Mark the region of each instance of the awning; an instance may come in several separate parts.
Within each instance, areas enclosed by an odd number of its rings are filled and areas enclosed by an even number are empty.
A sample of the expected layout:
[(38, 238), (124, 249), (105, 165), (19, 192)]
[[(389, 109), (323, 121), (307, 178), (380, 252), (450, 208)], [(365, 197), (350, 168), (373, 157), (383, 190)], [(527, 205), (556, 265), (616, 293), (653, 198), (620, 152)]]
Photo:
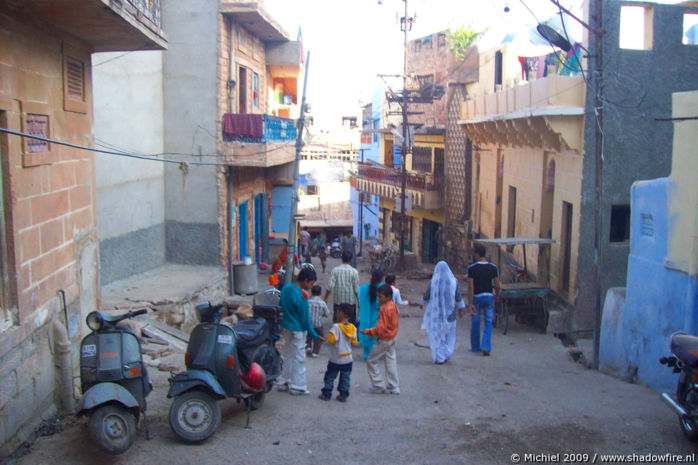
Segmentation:
[(353, 227), (353, 220), (349, 219), (329, 219), (325, 220), (302, 220), (299, 222), (301, 227), (316, 228), (330, 228), (349, 227)]

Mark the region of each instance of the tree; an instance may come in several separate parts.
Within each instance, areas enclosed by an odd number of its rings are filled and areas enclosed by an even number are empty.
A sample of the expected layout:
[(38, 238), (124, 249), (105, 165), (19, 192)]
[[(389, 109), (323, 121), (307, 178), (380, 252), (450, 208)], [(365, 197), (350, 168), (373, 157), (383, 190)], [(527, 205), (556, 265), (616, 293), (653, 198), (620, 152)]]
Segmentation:
[(485, 31), (477, 31), (465, 26), (461, 26), (457, 28), (449, 30), (446, 35), (447, 41), (449, 45), (449, 49), (457, 59), (464, 59), (467, 50), (471, 47), (484, 35)]

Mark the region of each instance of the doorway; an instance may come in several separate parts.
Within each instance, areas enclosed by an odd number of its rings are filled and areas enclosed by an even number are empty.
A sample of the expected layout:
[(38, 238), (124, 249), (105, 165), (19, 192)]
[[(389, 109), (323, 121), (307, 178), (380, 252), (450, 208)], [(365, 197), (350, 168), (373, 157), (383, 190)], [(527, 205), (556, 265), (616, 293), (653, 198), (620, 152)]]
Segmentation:
[(247, 253), (247, 201), (240, 203), (238, 209), (238, 222), (239, 226), (238, 229), (239, 259), (243, 261)]
[(269, 263), (269, 252), (268, 248), (269, 224), (265, 219), (269, 218), (268, 203), (268, 194), (266, 193), (255, 194), (254, 201), (254, 232), (255, 236), (254, 240), (255, 248), (255, 255), (256, 263)]
[(561, 290), (565, 292), (569, 292), (570, 288), (571, 249), (573, 204), (563, 201), (562, 203), (561, 236), (561, 256), (562, 260), (561, 279)]
[(422, 263), (435, 263), (439, 257), (439, 251), (441, 239), (439, 236), (439, 223), (427, 219), (423, 219), (422, 230)]

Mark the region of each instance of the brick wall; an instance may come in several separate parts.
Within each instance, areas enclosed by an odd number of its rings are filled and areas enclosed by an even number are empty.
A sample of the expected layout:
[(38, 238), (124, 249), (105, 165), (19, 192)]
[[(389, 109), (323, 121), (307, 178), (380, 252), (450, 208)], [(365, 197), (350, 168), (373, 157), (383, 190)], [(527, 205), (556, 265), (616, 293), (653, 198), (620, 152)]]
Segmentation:
[[(79, 340), (86, 312), (97, 305), (97, 255), (94, 201), (94, 162), (93, 153), (53, 144), (47, 150), (27, 156), (27, 148), (19, 137), (0, 135), (2, 142), (3, 199), (7, 222), (5, 232), (10, 246), (6, 264), (10, 269), (12, 293), (4, 304), (11, 314), (11, 323), (0, 335), (0, 442), (0, 452), (6, 452), (28, 437), (41, 415), (52, 411), (55, 370), (47, 335), (48, 323), (55, 318), (63, 319), (57, 292), (60, 288), (65, 291), (70, 331), (74, 343)], [(90, 145), (92, 132), (90, 65), (89, 50), (58, 31), (40, 33), (26, 26), (32, 22), (2, 10), (6, 14), (0, 26), (0, 32), (7, 41), (7, 47), (0, 47), (3, 81), (0, 91), (0, 116), (9, 129), (20, 131), (26, 128), (27, 113), (48, 116), (49, 137), (80, 145)], [(84, 63), (85, 113), (65, 110), (63, 94), (63, 60), (67, 53)]]

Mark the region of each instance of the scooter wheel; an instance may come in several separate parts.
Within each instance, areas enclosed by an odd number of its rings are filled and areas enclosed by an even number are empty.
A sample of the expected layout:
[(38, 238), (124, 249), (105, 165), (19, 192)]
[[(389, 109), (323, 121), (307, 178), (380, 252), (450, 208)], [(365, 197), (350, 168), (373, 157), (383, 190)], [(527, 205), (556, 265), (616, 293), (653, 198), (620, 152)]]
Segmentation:
[(690, 419), (679, 418), (680, 427), (686, 438), (693, 442), (698, 442), (698, 424), (694, 421)]
[(185, 441), (191, 443), (198, 443), (204, 441), (214, 434), (221, 422), (221, 411), (216, 401), (211, 396), (204, 392), (200, 391), (188, 391), (180, 396), (176, 397), (170, 408), (169, 417), (169, 422), (171, 427), (175, 434)]
[(111, 454), (120, 454), (126, 451), (130, 447), (134, 440), (136, 435), (136, 429), (135, 420), (133, 416), (126, 408), (119, 405), (112, 404), (108, 404), (96, 408), (91, 414), (88, 426), (90, 435), (93, 441), (105, 452)]

